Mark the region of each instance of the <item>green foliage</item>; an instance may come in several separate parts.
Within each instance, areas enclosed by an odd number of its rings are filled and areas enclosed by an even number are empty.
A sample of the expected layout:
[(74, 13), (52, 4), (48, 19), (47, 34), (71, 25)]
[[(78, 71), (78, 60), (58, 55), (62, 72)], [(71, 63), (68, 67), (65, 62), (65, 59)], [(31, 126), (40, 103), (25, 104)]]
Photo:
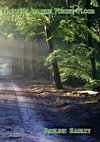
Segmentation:
[(43, 35), (44, 34), (43, 31), (44, 25), (44, 21), (43, 17), (44, 18), (42, 14), (35, 14), (33, 13), (33, 9), (29, 8), (22, 8), (16, 9), (12, 8), (10, 9), (7, 7), (5, 7), (5, 8), (7, 12), (3, 14), (1, 11), (0, 16), (2, 20), (0, 22), (0, 28), (3, 36), (6, 35), (8, 39), (9, 38), (12, 38), (11, 34), (12, 36), (13, 34), (13, 38), (21, 37), (26, 38), (31, 38), (36, 35), (41, 34)]
[(59, 63), (59, 67), (62, 79), (62, 81), (66, 79), (67, 79), (68, 76), (74, 76), (82, 79), (87, 81), (91, 80), (91, 70), (90, 63), (88, 55), (88, 52), (86, 48), (83, 47), (86, 45), (82, 44), (72, 44), (74, 45), (70, 45), (64, 49), (61, 49), (55, 50), (52, 54), (51, 53), (47, 59), (47, 62), (50, 63), (51, 63), (54, 58), (58, 59)]
[(100, 88), (100, 81), (99, 80), (95, 80), (91, 79), (90, 81), (86, 83), (85, 87), (86, 89), (99, 91), (97, 88)]

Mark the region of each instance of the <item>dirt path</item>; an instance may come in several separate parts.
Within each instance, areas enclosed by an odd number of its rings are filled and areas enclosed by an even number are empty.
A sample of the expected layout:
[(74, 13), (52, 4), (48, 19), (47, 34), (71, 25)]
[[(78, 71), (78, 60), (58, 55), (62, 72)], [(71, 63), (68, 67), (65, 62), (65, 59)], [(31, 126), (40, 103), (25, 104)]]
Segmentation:
[[(61, 109), (54, 108), (44, 105), (41, 104), (43, 103), (39, 103), (39, 98), (37, 98), (28, 93), (23, 92), (23, 84), (22, 86), (17, 83), (10, 81), (3, 81), (1, 82), (0, 83), (0, 142), (99, 142), (99, 140), (94, 138), (93, 136), (80, 135), (75, 136), (67, 135), (48, 135), (44, 134), (44, 128), (48, 128), (51, 127), (53, 128), (66, 126), (75, 124), (80, 125), (80, 119), (85, 118), (83, 117), (89, 118), (86, 116), (91, 115), (91, 112), (87, 111), (86, 110), (86, 109), (82, 107), (78, 108), (74, 108), (74, 111), (72, 110), (65, 113), (60, 111)], [(80, 114), (80, 118), (78, 115)]]

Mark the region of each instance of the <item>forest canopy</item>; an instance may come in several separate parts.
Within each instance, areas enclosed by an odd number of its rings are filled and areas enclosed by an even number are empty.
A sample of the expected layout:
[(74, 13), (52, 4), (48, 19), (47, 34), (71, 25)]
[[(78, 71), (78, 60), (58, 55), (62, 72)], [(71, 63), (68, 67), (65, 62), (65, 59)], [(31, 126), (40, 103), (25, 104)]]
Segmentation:
[[(62, 88), (62, 82), (68, 79), (69, 77), (74, 78), (74, 77), (78, 78), (89, 85), (93, 87), (97, 84), (100, 78), (100, 25), (100, 4), (99, 0), (89, 0), (85, 1), (81, 0), (71, 1), (67, 0), (62, 2), (56, 0), (52, 1), (42, 0), (35, 1), (29, 0), (24, 1), (24, 0), (19, 1), (19, 0), (14, 1), (10, 0), (8, 1), (0, 1), (0, 5), (5, 7), (7, 11), (0, 11), (0, 35), (7, 38), (12, 39), (20, 38), (27, 39), (31, 39), (35, 37), (41, 37), (45, 39), (47, 43), (50, 52), (46, 60), (45, 64), (48, 64), (51, 71), (54, 77), (57, 88)], [(75, 12), (67, 13), (63, 13), (55, 12), (55, 8), (59, 8), (63, 10), (66, 10), (70, 9)], [(44, 9), (50, 9), (53, 11), (49, 14), (40, 12), (38, 13), (33, 10), (35, 9), (39, 10)], [(85, 13), (84, 11), (85, 8)]]

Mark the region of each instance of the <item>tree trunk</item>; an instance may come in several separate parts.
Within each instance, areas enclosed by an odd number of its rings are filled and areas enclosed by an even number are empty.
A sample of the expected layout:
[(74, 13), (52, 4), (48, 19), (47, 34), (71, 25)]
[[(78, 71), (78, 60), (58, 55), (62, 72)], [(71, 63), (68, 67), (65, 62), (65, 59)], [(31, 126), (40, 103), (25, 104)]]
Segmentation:
[(98, 6), (98, 17), (99, 29), (99, 46), (100, 44), (100, 0), (97, 0)]
[[(58, 66), (57, 61), (56, 59), (53, 59), (52, 63), (53, 73), (54, 71), (54, 76), (55, 84), (57, 89), (63, 89), (63, 87), (61, 81), (59, 70)], [(50, 53), (52, 53), (54, 49), (53, 42), (51, 38), (50, 39), (51, 35), (51, 30), (50, 26), (47, 22), (46, 20), (45, 22), (45, 29), (47, 42)]]
[[(92, 37), (90, 33), (88, 31), (88, 42), (87, 40), (88, 44), (88, 49), (90, 53), (90, 59), (91, 63), (92, 75), (93, 79), (96, 79), (97, 78), (96, 71), (96, 65), (95, 56), (95, 52), (92, 42)], [(91, 29), (92, 23), (91, 24), (92, 16), (91, 14), (87, 14), (87, 26), (90, 30)], [(91, 5), (90, 4), (91, 0), (87, 0), (86, 3), (86, 7), (87, 9), (91, 9)]]

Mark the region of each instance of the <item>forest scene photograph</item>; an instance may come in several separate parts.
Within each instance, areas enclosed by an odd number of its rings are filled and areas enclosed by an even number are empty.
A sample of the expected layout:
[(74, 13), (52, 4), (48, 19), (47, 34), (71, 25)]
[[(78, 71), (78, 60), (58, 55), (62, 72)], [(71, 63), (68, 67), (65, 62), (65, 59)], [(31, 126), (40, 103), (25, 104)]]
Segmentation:
[(0, 0), (0, 142), (100, 142), (100, 0)]

